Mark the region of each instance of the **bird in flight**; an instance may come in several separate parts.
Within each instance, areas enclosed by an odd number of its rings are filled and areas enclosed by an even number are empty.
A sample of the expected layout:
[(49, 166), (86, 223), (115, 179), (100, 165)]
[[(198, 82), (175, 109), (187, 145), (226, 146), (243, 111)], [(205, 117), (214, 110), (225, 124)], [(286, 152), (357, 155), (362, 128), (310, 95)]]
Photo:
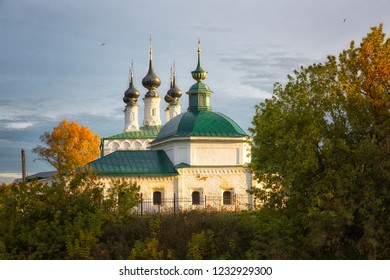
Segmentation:
[(102, 46), (106, 45), (106, 43), (101, 43), (101, 47)]

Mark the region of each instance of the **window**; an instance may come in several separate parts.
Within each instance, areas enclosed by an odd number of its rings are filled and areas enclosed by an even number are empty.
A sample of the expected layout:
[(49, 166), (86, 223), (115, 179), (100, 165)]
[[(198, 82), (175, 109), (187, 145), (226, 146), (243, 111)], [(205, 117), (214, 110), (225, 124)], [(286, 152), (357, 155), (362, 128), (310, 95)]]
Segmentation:
[(134, 145), (134, 150), (141, 150), (142, 149), (142, 145), (141, 142), (137, 141), (135, 143), (134, 141), (133, 147)]
[(192, 193), (192, 204), (195, 205), (200, 205), (200, 193), (199, 191), (195, 191), (193, 192)]
[(162, 193), (160, 191), (156, 191), (154, 192), (153, 193), (153, 205), (161, 205), (162, 203)]
[(223, 204), (226, 205), (231, 205), (232, 203), (232, 195), (230, 191), (227, 191), (223, 192)]
[(152, 115), (153, 117), (156, 116), (156, 109), (152, 109)]
[(115, 142), (114, 142), (109, 146), (111, 151), (112, 152), (117, 151), (119, 148), (119, 144)]
[(200, 94), (199, 97), (199, 104), (197, 105), (201, 106), (205, 106), (205, 95), (204, 94)]

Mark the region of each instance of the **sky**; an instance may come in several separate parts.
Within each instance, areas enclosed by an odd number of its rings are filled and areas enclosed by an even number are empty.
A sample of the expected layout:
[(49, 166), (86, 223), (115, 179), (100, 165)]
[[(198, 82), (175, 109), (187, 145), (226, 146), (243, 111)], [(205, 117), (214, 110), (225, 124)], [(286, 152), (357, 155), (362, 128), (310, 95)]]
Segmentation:
[[(169, 88), (170, 67), (175, 62), (177, 73), (177, 86), (185, 93), (195, 82), (189, 73), (195, 69), (197, 61), (197, 40), (201, 40), (202, 67), (209, 73), (205, 83), (212, 89), (211, 104), (213, 110), (227, 115), (237, 122), (248, 134), (255, 111), (255, 105), (272, 96), (273, 86), (276, 82), (284, 83), (288, 74), (301, 67), (324, 61), (328, 55), (336, 55), (348, 47), (352, 40), (359, 43), (372, 27), (384, 23), (384, 33), (390, 33), (390, 0), (278, 0), (194, 0), (190, 1), (176, 0), (68, 0), (64, 1), (46, 0), (0, 0), (0, 182), (8, 182), (21, 177), (21, 149), (26, 150), (27, 173), (31, 175), (38, 172), (54, 170), (46, 163), (38, 160), (32, 149), (42, 144), (39, 138), (44, 132), (51, 132), (64, 118), (86, 126), (101, 137), (121, 133), (124, 127), (123, 94), (127, 88), (130, 62), (134, 62), (134, 82), (142, 97), (147, 92), (141, 82), (148, 69), (149, 39), (152, 35), (153, 65), (162, 82), (157, 91), (161, 97), (161, 120), (165, 123), (163, 98)], [(188, 106), (188, 96), (184, 93), (180, 100), (183, 113)], [(140, 97), (140, 124), (143, 119), (143, 103)]]

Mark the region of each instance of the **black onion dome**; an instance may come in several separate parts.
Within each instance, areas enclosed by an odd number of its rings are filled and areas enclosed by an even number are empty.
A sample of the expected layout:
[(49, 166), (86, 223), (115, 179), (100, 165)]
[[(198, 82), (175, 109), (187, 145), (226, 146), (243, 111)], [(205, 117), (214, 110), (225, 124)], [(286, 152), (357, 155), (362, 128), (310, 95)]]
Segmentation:
[(139, 91), (135, 88), (133, 78), (133, 65), (132, 63), (131, 67), (129, 83), (129, 87), (124, 93), (123, 101), (127, 104), (133, 105), (136, 104), (137, 101), (140, 95)]
[(170, 89), (169, 89), (167, 94), (171, 96), (172, 98), (177, 100), (178, 99), (182, 96), (182, 91), (177, 87), (176, 82), (176, 73), (174, 73), (172, 84)]
[(173, 100), (173, 98), (167, 93), (164, 98), (164, 101), (167, 103), (171, 103)]
[(149, 70), (147, 74), (143, 79), (142, 82), (143, 86), (149, 90), (149, 91), (157, 89), (161, 84), (161, 81), (159, 77), (155, 74), (152, 64), (152, 60), (150, 60), (149, 66)]
[(145, 97), (158, 97), (158, 93), (155, 90), (161, 85), (161, 81), (159, 77), (155, 74), (152, 63), (152, 49), (151, 40), (150, 38), (150, 43), (149, 62), (149, 67), (147, 75), (143, 78), (142, 83), (145, 88), (149, 90), (148, 91), (145, 95)]
[(128, 97), (124, 96), (123, 98), (123, 102), (127, 104), (131, 101), (130, 100)]

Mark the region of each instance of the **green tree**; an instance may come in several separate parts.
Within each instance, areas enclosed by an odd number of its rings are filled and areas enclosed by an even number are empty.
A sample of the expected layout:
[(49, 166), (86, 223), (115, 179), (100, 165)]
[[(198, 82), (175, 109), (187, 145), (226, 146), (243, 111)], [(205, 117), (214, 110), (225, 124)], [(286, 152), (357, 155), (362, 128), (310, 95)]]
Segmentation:
[(106, 212), (112, 216), (111, 221), (116, 220), (116, 222), (124, 221), (132, 215), (135, 207), (138, 206), (141, 201), (140, 186), (135, 182), (128, 181), (124, 179), (112, 179), (110, 185), (111, 187), (107, 189), (106, 193), (105, 198), (102, 202)]
[(100, 143), (99, 136), (92, 134), (94, 133), (85, 126), (81, 126), (75, 121), (69, 123), (65, 118), (57, 127), (55, 127), (51, 133), (46, 132), (39, 138), (48, 147), (38, 146), (32, 150), (37, 154), (40, 159), (46, 161), (53, 166), (60, 172), (71, 170), (75, 168), (83, 166), (87, 163), (95, 159), (99, 156), (100, 150), (99, 151)]
[(216, 259), (216, 255), (217, 247), (215, 243), (215, 239), (213, 231), (207, 230), (208, 231), (203, 231), (199, 233), (193, 233), (190, 241), (188, 245), (188, 258), (190, 259), (199, 260)]
[(153, 237), (154, 238), (146, 238), (144, 242), (143, 242), (139, 240), (136, 241), (134, 246), (131, 250), (129, 258), (131, 260), (161, 260), (165, 258), (165, 255), (163, 250), (161, 250), (159, 241), (157, 238)]
[[(84, 170), (77, 172), (70, 172), (65, 176), (56, 177), (50, 185), (41, 183), (37, 181), (21, 184), (15, 183), (0, 187), (0, 257), (7, 259), (91, 259), (105, 254), (100, 252), (101, 244), (101, 238), (107, 225), (123, 220), (124, 216), (129, 217), (131, 213), (129, 207), (124, 211), (120, 209), (121, 203), (128, 203), (132, 206), (140, 202), (135, 193), (139, 188), (133, 182), (122, 182), (118, 185), (114, 182), (107, 198), (103, 197), (105, 186), (101, 179)], [(117, 206), (118, 199), (114, 194), (120, 194), (124, 199)], [(106, 205), (116, 205), (115, 209)]]
[(326, 62), (304, 67), (294, 72), (294, 76), (288, 76), (287, 85), (275, 84), (273, 97), (264, 101), (257, 107), (251, 131), (254, 139), (252, 153), (253, 159), (252, 168), (258, 180), (264, 183), (264, 189), (254, 191), (258, 197), (264, 201), (266, 207), (273, 209), (286, 208), (289, 217), (298, 217), (296, 226), (301, 228), (305, 237), (300, 245), (312, 256), (318, 258), (388, 258), (390, 254), (388, 233), (390, 229), (389, 213), (390, 191), (390, 41), (382, 31), (382, 24), (371, 30), (358, 47), (352, 42), (349, 49), (342, 51), (338, 57), (330, 56)]
[(131, 248), (129, 259), (137, 260), (154, 260), (165, 259), (166, 255), (162, 249), (159, 241), (159, 237), (161, 229), (161, 219), (160, 215), (156, 215), (150, 220), (149, 225), (149, 229), (150, 237), (146, 237), (144, 241), (138, 240), (135, 243), (132, 249)]

